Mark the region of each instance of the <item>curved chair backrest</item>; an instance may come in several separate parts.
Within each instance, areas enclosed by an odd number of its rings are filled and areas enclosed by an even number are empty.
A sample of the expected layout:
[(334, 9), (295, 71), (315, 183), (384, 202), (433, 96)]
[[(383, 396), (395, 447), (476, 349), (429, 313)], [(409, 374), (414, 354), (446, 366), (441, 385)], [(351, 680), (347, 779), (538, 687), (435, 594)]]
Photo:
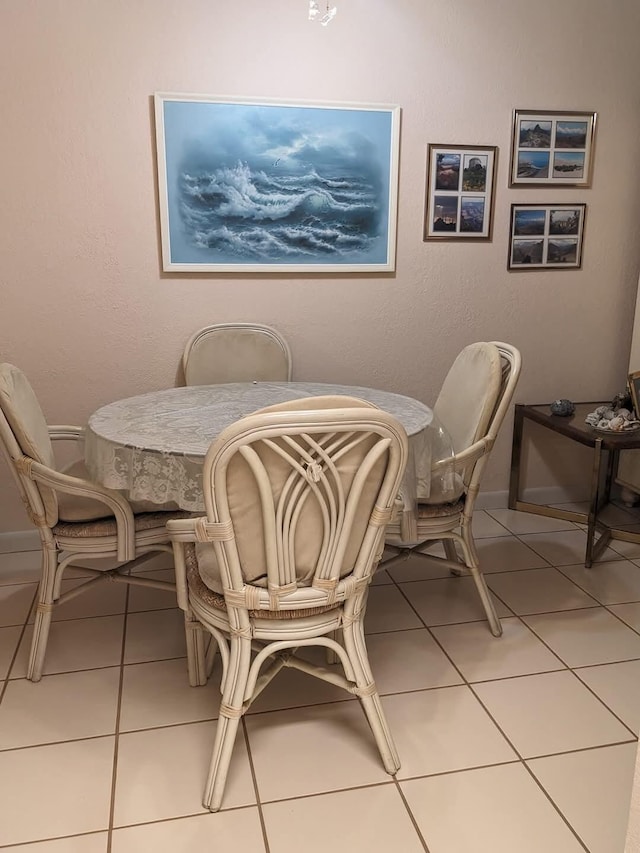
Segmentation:
[(500, 392), (492, 416), (487, 434), (490, 438), (495, 439), (503, 422), (512, 400), (520, 376), (522, 364), (520, 351), (510, 344), (494, 341), (493, 345), (497, 348), (500, 354), (502, 371)]
[(55, 469), (54, 454), (45, 417), (30, 383), (21, 370), (10, 363), (1, 363), (0, 368), (0, 436), (4, 450), (24, 500), (33, 518), (38, 519), (44, 513), (47, 526), (54, 526), (58, 519), (58, 500), (54, 490), (30, 480), (22, 466), (30, 459)]
[(254, 381), (290, 381), (292, 373), (291, 353), (288, 344), (276, 330), (266, 325), (243, 323), (224, 323), (205, 327), (194, 334), (187, 343), (183, 355), (183, 366), (186, 385), (196, 385)]
[(448, 372), (434, 407), (434, 412), (447, 431), (452, 441), (454, 452), (459, 453), (471, 445), (486, 432), (500, 392), (502, 376), (500, 352), (493, 343), (477, 342), (467, 346), (459, 353)]
[(479, 482), (500, 429), (511, 404), (519, 378), (521, 370), (521, 356), (519, 350), (510, 344), (495, 341), (491, 344), (496, 347), (500, 355), (501, 373), (500, 387), (484, 435), (479, 437), (484, 439), (487, 445), (486, 449), (473, 467), (469, 481), (475, 488), (479, 488)]
[[(207, 516), (205, 540), (214, 541), (223, 590), (229, 607), (277, 610), (334, 605), (354, 593), (357, 579), (367, 579), (382, 554), (384, 529), (390, 518), (407, 459), (407, 434), (395, 418), (365, 402), (348, 398), (307, 398), (250, 415), (227, 428), (212, 445), (205, 460), (203, 486)], [(295, 594), (305, 588), (304, 600)]]
[[(519, 351), (511, 345), (496, 341), (474, 343), (464, 348), (455, 360), (446, 377), (434, 408), (434, 413), (450, 437), (454, 454), (449, 464), (444, 459), (440, 467), (440, 476), (432, 475), (431, 494), (426, 503), (444, 503), (457, 499), (474, 482), (478, 488), (479, 480), (498, 432), (510, 405), (521, 370), (521, 359)], [(456, 472), (455, 481), (451, 479), (448, 472)]]

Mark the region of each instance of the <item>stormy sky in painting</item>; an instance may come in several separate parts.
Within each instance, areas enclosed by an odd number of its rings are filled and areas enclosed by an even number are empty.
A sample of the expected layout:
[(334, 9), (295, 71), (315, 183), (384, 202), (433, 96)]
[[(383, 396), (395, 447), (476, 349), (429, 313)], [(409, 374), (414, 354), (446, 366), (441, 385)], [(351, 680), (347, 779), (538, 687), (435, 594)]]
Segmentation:
[(172, 261), (178, 263), (385, 263), (387, 256), (391, 123), (390, 111), (174, 101), (164, 102), (165, 140)]

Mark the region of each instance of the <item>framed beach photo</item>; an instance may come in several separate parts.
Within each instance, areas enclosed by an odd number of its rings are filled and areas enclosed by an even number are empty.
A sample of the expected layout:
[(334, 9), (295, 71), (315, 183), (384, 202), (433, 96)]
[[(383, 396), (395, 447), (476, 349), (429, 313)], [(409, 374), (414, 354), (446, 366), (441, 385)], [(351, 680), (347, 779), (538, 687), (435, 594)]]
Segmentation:
[(589, 187), (591, 183), (593, 154), (596, 120), (596, 112), (575, 112), (514, 110), (509, 186), (552, 186)]
[(582, 203), (573, 204), (512, 204), (511, 209), (511, 218), (508, 263), (508, 270), (528, 271), (550, 269), (576, 269), (581, 267), (582, 257), (583, 237), (586, 205)]
[(163, 270), (186, 272), (340, 272), (383, 272), (395, 270), (400, 110), (399, 106), (272, 101), (200, 95), (156, 93), (155, 101), (158, 183)]
[(497, 153), (497, 147), (485, 146), (444, 145), (428, 144), (427, 183), (423, 240), (490, 240), (492, 233), (492, 221)]

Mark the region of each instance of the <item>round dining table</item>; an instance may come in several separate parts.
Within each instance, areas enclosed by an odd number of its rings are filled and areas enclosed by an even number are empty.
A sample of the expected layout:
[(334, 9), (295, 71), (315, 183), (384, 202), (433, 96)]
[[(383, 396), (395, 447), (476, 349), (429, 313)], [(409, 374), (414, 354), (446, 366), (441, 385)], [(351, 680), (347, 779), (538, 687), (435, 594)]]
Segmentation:
[(343, 395), (365, 399), (396, 417), (404, 427), (409, 439), (409, 459), (402, 488), (405, 515), (410, 525), (417, 498), (428, 497), (431, 462), (429, 427), (433, 418), (432, 410), (422, 402), (407, 396), (365, 387), (311, 382), (251, 382), (173, 388), (144, 394), (107, 404), (89, 417), (85, 440), (85, 461), (91, 477), (100, 484), (120, 491), (141, 509), (178, 508), (194, 512), (203, 512), (202, 471), (205, 456), (212, 442), (226, 426), (266, 406), (300, 398), (329, 395)]

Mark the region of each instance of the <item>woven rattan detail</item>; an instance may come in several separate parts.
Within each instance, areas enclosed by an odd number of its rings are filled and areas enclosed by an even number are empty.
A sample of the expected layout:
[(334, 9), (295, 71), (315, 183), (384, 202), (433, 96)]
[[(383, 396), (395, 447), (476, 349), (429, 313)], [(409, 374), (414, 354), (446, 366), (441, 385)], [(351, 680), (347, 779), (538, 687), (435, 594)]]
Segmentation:
[(184, 547), (184, 552), (188, 587), (190, 591), (207, 605), (215, 609), (226, 611), (227, 607), (223, 596), (215, 592), (205, 585), (199, 573), (197, 556), (196, 552), (195, 545), (191, 543), (186, 543)]
[[(59, 522), (53, 529), (54, 535), (62, 538), (73, 539), (116, 536), (117, 530), (115, 517), (110, 517), (87, 522)], [(136, 532), (164, 527), (169, 519), (176, 519), (189, 518), (193, 514), (183, 511), (175, 512), (156, 512), (135, 514), (134, 519)]]
[(422, 519), (453, 516), (460, 515), (464, 509), (464, 499), (460, 499), (454, 503), (440, 504), (418, 504), (418, 519)]
[[(227, 607), (224, 597), (207, 587), (199, 574), (197, 555), (195, 547), (192, 543), (187, 543), (184, 548), (187, 580), (190, 591), (207, 605), (215, 609), (226, 611)], [(316, 615), (333, 610), (335, 606), (330, 605), (291, 610), (286, 609), (274, 611), (266, 610), (248, 610), (249, 616), (253, 618), (279, 620), (296, 619)]]

